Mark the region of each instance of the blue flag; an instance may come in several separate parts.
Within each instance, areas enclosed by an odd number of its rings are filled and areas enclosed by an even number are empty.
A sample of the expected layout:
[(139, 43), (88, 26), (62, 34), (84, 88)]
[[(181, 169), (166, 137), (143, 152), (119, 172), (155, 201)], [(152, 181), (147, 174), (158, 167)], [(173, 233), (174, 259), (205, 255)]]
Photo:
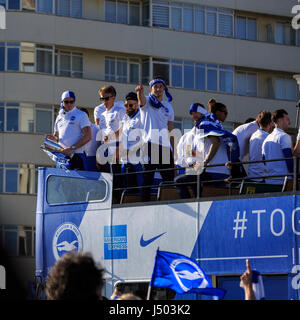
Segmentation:
[(244, 177), (247, 175), (244, 168), (241, 164), (234, 164), (240, 162), (240, 150), (238, 141), (237, 137), (230, 132), (224, 129), (221, 123), (214, 114), (207, 114), (199, 119), (196, 124), (196, 128), (202, 130), (204, 134), (203, 137), (210, 136), (210, 135), (219, 137), (223, 142), (226, 148), (228, 159), (232, 161), (232, 165), (231, 174), (233, 178), (239, 178)]
[(150, 286), (173, 289), (178, 294), (189, 293), (197, 293), (207, 295), (216, 296), (220, 299), (223, 299), (226, 291), (218, 288), (213, 288), (211, 281), (197, 263), (197, 262), (183, 255), (175, 253), (157, 250)]

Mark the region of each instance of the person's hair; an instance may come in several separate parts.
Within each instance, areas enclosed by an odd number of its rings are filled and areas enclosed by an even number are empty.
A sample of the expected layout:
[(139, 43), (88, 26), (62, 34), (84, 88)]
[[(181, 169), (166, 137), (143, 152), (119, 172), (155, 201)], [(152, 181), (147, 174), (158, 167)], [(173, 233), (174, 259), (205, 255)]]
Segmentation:
[(262, 110), (257, 116), (256, 120), (260, 127), (265, 127), (271, 123), (272, 121), (272, 113), (267, 110)]
[(98, 90), (99, 95), (107, 94), (111, 94), (112, 96), (116, 96), (116, 91), (114, 87), (112, 86), (105, 86)]
[(210, 112), (215, 114), (218, 111), (222, 111), (220, 112), (227, 110), (226, 104), (225, 106), (223, 103), (217, 102), (212, 105), (211, 106), (211, 110)]
[(272, 113), (272, 121), (277, 124), (279, 119), (284, 117), (284, 115), (288, 115), (288, 113), (283, 109), (280, 109), (276, 110), (276, 111)]
[(244, 123), (245, 124), (252, 122), (256, 120), (255, 118), (249, 117), (251, 118), (247, 118)]
[(81, 107), (79, 109), (87, 114), (89, 118), (89, 112), (87, 108)]
[(99, 298), (97, 291), (101, 292), (101, 290), (104, 284), (103, 277), (103, 269), (97, 267), (93, 259), (90, 254), (87, 254), (70, 252), (63, 255), (52, 268), (48, 278), (46, 281), (46, 287), (45, 292), (48, 300), (98, 300)]
[(125, 293), (123, 294), (115, 300), (142, 300), (141, 298), (131, 293)]
[(134, 92), (130, 92), (126, 95), (125, 99), (126, 101), (129, 100), (133, 100), (138, 101), (138, 98), (136, 93)]
[(208, 102), (209, 112), (212, 113), (212, 109), (211, 111), (213, 105), (216, 103), (216, 99), (214, 98), (212, 98), (208, 100)]

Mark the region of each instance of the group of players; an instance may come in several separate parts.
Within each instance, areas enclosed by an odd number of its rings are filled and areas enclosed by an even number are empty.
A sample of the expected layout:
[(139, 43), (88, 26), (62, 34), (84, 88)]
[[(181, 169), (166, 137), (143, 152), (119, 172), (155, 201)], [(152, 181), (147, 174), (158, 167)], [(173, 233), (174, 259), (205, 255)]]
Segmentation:
[[(149, 82), (150, 94), (145, 96), (143, 85), (138, 85), (135, 90), (127, 94), (124, 101), (116, 101), (117, 92), (113, 86), (104, 86), (98, 91), (101, 104), (94, 108), (94, 123), (90, 122), (87, 109), (75, 107), (76, 97), (73, 91), (64, 91), (61, 97), (61, 107), (55, 122), (53, 134), (46, 134), (47, 138), (59, 143), (63, 149), (62, 153), (70, 158), (70, 170), (95, 170), (112, 173), (116, 198), (120, 198), (121, 190), (125, 187), (136, 193), (139, 186), (142, 201), (149, 201), (156, 170), (158, 169), (163, 183), (176, 183), (181, 198), (190, 198), (189, 186), (196, 196), (196, 183), (197, 175), (201, 174), (201, 180), (219, 180), (220, 186), (229, 176), (238, 177), (247, 177), (246, 169), (238, 163), (249, 154), (249, 161), (258, 161), (287, 158), (281, 161), (271, 162), (252, 162), (248, 168), (248, 178), (257, 181), (282, 185), (284, 176), (292, 172), (293, 168), (291, 157), (300, 155), (300, 142), (293, 148), (291, 137), (286, 132), (290, 125), (288, 113), (282, 108), (272, 113), (266, 110), (261, 111), (257, 117), (236, 128), (232, 133), (224, 129), (222, 124), (228, 115), (227, 107), (214, 99), (208, 100), (208, 111), (202, 103), (192, 103), (188, 111), (194, 123), (194, 127), (183, 135), (174, 129), (174, 112), (171, 104), (172, 98), (164, 79), (156, 78)], [(118, 174), (126, 171), (125, 179)], [(168, 101), (163, 100), (165, 95)]]

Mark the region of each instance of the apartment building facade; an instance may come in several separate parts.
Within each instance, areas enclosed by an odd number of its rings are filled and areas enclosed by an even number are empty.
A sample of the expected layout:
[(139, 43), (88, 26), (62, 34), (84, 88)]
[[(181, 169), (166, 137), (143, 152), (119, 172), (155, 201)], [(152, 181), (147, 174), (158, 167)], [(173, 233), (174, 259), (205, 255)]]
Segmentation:
[(121, 100), (141, 82), (149, 93), (147, 84), (153, 76), (160, 75), (166, 79), (172, 96), (175, 115), (175, 127), (182, 130), (193, 127), (188, 112), (189, 105), (195, 102), (206, 104), (212, 96), (227, 105), (229, 111), (226, 128), (231, 130), (250, 117), (254, 117), (263, 109), (274, 110), (280, 108), (287, 109), (292, 120), (296, 119), (296, 103), (299, 97), (299, 91), (293, 75), (300, 72), (300, 32), (291, 28), (291, 10), (297, 1), (255, 0), (184, 0), (178, 1), (146, 0), (0, 0), (0, 5), (6, 8), (6, 29), (0, 31), (0, 238), (26, 283), (34, 278), (35, 215), (38, 166), (54, 165), (39, 148), (45, 133), (51, 132), (59, 104), (59, 97), (64, 90), (72, 90), (76, 93), (78, 106), (88, 108), (93, 122), (93, 108), (100, 104), (97, 91), (102, 85), (111, 84), (117, 89), (117, 100)]

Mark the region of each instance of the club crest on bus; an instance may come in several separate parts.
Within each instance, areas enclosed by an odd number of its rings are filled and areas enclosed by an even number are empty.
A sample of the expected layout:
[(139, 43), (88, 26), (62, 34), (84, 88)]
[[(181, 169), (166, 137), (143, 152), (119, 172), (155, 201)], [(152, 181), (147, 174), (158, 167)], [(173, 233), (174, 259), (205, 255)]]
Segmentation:
[(83, 247), (82, 235), (76, 225), (72, 223), (65, 223), (61, 225), (60, 225), (55, 232), (53, 239), (52, 246), (53, 253), (56, 260), (58, 260), (63, 254), (68, 252), (75, 251), (77, 252), (82, 251)]

